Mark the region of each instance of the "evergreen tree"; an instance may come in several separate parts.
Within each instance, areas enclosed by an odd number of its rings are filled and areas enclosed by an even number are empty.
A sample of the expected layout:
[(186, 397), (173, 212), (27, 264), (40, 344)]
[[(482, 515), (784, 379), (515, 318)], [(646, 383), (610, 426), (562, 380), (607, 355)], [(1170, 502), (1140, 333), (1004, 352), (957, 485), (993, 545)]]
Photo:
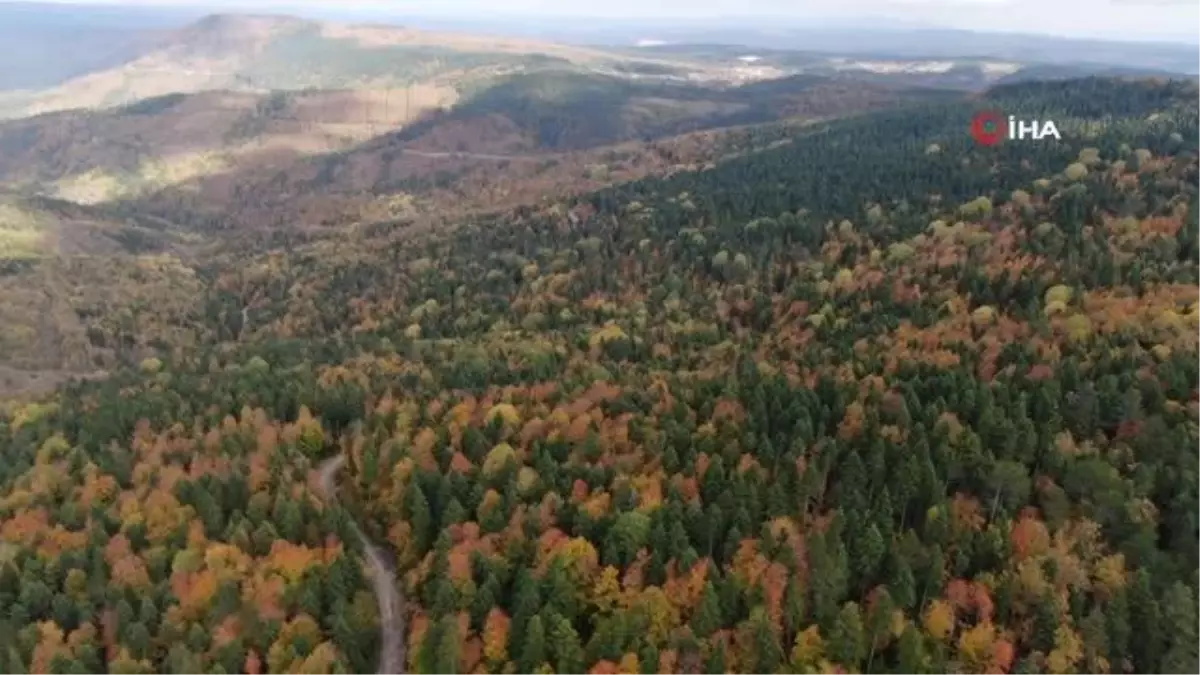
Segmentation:
[(830, 631), (827, 644), (830, 656), (837, 663), (851, 670), (857, 670), (866, 654), (866, 639), (861, 612), (858, 605), (852, 602), (847, 602), (839, 611)]
[(514, 646), (518, 655), (517, 663), (519, 672), (531, 673), (547, 661), (548, 654), (545, 631), (541, 615), (534, 615), (529, 621), (524, 633), (523, 642)]
[(720, 628), (723, 624), (720, 601), (712, 582), (706, 581), (699, 606), (693, 616), (691, 622), (691, 627), (694, 634), (700, 637), (707, 637)]
[(458, 673), (461, 654), (461, 641), (457, 619), (455, 615), (449, 614), (440, 619), (437, 634), (437, 642), (435, 647), (434, 668), (432, 672), (450, 674)]
[(1137, 627), (1137, 637), (1131, 641), (1130, 648), (1135, 668), (1138, 672), (1161, 672), (1160, 662), (1162, 655), (1163, 634), (1161, 630), (1161, 613), (1159, 604), (1152, 591), (1148, 573), (1144, 570), (1140, 570), (1135, 574), (1129, 593), (1129, 611), (1131, 624)]
[(754, 666), (753, 671), (760, 673), (773, 673), (777, 671), (784, 660), (784, 653), (781, 645), (777, 627), (773, 625), (763, 608), (756, 608), (751, 614), (749, 621), (749, 627), (752, 637)]
[(1200, 672), (1198, 649), (1200, 642), (1197, 627), (1197, 595), (1193, 589), (1182, 583), (1177, 582), (1167, 589), (1162, 607), (1162, 616), (1164, 624), (1172, 627), (1167, 636), (1167, 647), (1161, 663), (1162, 671), (1169, 673), (1185, 673)]
[(547, 620), (547, 629), (546, 633), (549, 649), (553, 664), (559, 673), (578, 673), (584, 670), (584, 654), (579, 635), (569, 621), (564, 617), (555, 613), (549, 613)]

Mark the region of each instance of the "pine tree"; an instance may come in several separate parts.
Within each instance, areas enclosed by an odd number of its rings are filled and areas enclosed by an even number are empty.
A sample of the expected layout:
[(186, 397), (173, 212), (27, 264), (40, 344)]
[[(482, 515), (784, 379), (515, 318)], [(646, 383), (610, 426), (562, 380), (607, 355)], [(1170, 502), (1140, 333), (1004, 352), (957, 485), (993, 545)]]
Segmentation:
[(868, 652), (866, 670), (871, 673), (874, 659), (878, 650), (886, 647), (890, 638), (891, 622), (895, 606), (886, 587), (881, 587), (870, 610), (867, 623), (867, 632)]
[(785, 644), (791, 644), (797, 634), (803, 629), (806, 617), (806, 595), (800, 583), (799, 578), (794, 576), (789, 582), (785, 593), (783, 607), (783, 640)]
[(720, 599), (711, 580), (705, 582), (700, 604), (693, 616), (691, 622), (691, 627), (695, 635), (702, 638), (709, 636), (723, 625)]
[(850, 555), (850, 559), (852, 563), (855, 583), (858, 588), (862, 589), (870, 586), (874, 580), (880, 562), (887, 549), (881, 533), (875, 524), (871, 523), (864, 528), (859, 528), (856, 535), (851, 540), (853, 545)]
[(851, 670), (857, 670), (866, 653), (866, 640), (861, 612), (859, 606), (853, 602), (847, 602), (838, 613), (829, 633), (828, 644), (828, 651), (835, 662)]
[(775, 673), (784, 661), (784, 654), (776, 627), (772, 623), (762, 607), (753, 609), (749, 623), (752, 640), (753, 648), (754, 673)]
[(911, 611), (916, 603), (916, 582), (911, 567), (903, 556), (893, 555), (892, 571), (888, 583), (888, 588), (897, 607), (906, 611)]
[(659, 672), (660, 651), (656, 645), (647, 643), (638, 652), (639, 661), (643, 675), (652, 675)]
[(1167, 637), (1167, 648), (1161, 663), (1162, 672), (1171, 673), (1187, 673), (1200, 672), (1200, 658), (1198, 654), (1197, 607), (1197, 597), (1195, 591), (1183, 583), (1174, 582), (1163, 597), (1162, 610), (1163, 623), (1171, 627)]
[(453, 674), (458, 672), (461, 655), (461, 641), (459, 632), (457, 616), (453, 614), (447, 614), (439, 622), (434, 661), (436, 673)]
[(547, 653), (546, 637), (542, 619), (540, 615), (534, 615), (528, 622), (524, 632), (524, 638), (522, 643), (513, 644), (513, 648), (518, 655), (517, 663), (519, 672), (529, 673), (533, 672), (540, 666), (547, 661)]
[(547, 634), (549, 650), (558, 673), (575, 673), (582, 672), (585, 658), (579, 635), (568, 619), (554, 612), (548, 614), (547, 623)]
[(843, 564), (844, 550), (835, 532), (828, 531), (822, 535), (813, 537), (809, 553), (810, 567), (810, 591), (813, 616), (823, 629), (830, 627), (838, 611), (839, 604), (846, 594), (847, 570)]
[(917, 674), (929, 672), (927, 651), (924, 638), (915, 625), (909, 624), (899, 638), (897, 647), (899, 672)]
[(414, 553), (419, 557), (428, 551), (432, 536), (433, 518), (428, 500), (417, 481), (413, 481), (408, 494), (409, 503), (408, 508), (409, 516), (408, 521), (412, 528), (412, 544)]
[(542, 604), (537, 582), (527, 568), (522, 568), (517, 571), (513, 593), (513, 611), (509, 645), (509, 654), (519, 654), (522, 645), (526, 639), (525, 635), (526, 625), (541, 609)]
[(704, 672), (710, 675), (723, 675), (728, 672), (725, 645), (724, 641), (717, 641), (715, 645), (711, 648), (708, 656), (705, 661)]
[(1129, 592), (1130, 623), (1137, 628), (1137, 637), (1131, 641), (1131, 651), (1136, 672), (1161, 672), (1160, 663), (1162, 652), (1161, 614), (1158, 602), (1153, 594), (1148, 573), (1143, 569), (1137, 572)]
[(495, 589), (499, 586), (494, 577), (489, 577), (481, 584), (471, 600), (470, 612), (472, 625), (478, 630), (482, 627), (487, 616), (493, 607), (497, 606)]
[(1125, 591), (1120, 591), (1109, 601), (1104, 609), (1104, 614), (1106, 625), (1107, 639), (1111, 661), (1116, 662), (1130, 658), (1130, 642), (1132, 630), (1130, 624), (1128, 600)]

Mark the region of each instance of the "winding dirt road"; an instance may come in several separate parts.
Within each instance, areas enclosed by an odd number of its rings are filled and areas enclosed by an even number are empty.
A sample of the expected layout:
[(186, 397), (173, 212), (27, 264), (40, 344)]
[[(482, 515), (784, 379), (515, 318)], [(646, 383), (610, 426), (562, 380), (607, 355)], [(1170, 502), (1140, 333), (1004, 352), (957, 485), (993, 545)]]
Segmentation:
[[(401, 608), (403, 599), (397, 586), (394, 566), (385, 556), (378, 546), (369, 539), (355, 521), (351, 520), (351, 526), (361, 542), (368, 564), (368, 574), (378, 601), (380, 616), (381, 644), (378, 669), (379, 674), (396, 675), (405, 673), (405, 631), (404, 618)], [(345, 465), (346, 455), (340, 454), (323, 462), (318, 468), (319, 487), (326, 498), (332, 501), (336, 499), (335, 474)]]

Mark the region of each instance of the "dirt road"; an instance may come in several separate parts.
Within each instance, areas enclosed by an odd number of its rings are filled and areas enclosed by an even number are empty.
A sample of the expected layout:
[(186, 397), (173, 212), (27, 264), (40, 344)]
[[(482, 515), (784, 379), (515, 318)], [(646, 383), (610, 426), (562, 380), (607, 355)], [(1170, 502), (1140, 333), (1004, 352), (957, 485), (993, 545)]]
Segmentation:
[(400, 152), (418, 157), (431, 158), (474, 159), (493, 161), (536, 160), (546, 160), (551, 156), (515, 155), (505, 155), (464, 152), (441, 152), (425, 151), (403, 148)]
[[(368, 574), (379, 604), (381, 639), (378, 673), (392, 675), (405, 673), (405, 632), (404, 617), (401, 610), (403, 599), (397, 586), (395, 568), (379, 548), (366, 535), (354, 520), (351, 524), (362, 545), (368, 565)], [(329, 500), (336, 500), (335, 474), (345, 465), (345, 454), (340, 454), (323, 462), (318, 468), (320, 489)]]

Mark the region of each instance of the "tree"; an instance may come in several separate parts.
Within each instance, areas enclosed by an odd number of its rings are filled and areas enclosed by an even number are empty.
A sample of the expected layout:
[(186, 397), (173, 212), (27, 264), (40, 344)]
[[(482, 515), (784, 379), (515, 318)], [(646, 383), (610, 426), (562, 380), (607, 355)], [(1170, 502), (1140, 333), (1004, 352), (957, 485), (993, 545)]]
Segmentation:
[(458, 617), (453, 614), (447, 614), (438, 622), (437, 635), (437, 642), (435, 648), (435, 668), (434, 672), (451, 674), (459, 672), (459, 666), (461, 655), (461, 639), (459, 634)]
[(511, 621), (499, 607), (493, 607), (487, 614), (482, 633), (484, 657), (494, 669), (498, 669), (508, 660), (508, 647), (509, 629)]
[(782, 618), (783, 622), (783, 639), (786, 644), (792, 642), (801, 630), (806, 618), (806, 602), (805, 593), (797, 577), (793, 576), (789, 582), (785, 592)]
[(855, 602), (846, 602), (838, 613), (828, 637), (828, 653), (835, 662), (849, 669), (857, 669), (866, 655), (866, 639), (860, 607)]
[(516, 645), (516, 650), (519, 655), (517, 663), (519, 672), (533, 672), (546, 662), (548, 653), (547, 649), (545, 632), (541, 616), (536, 614), (528, 621), (528, 625), (525, 631), (523, 643)]
[(527, 625), (541, 609), (541, 601), (537, 583), (527, 568), (521, 568), (517, 573), (514, 588), (513, 612), (509, 645), (509, 652), (518, 655), (522, 653), (522, 647), (528, 640), (526, 633)]
[(990, 519), (994, 519), (997, 508), (1003, 508), (1006, 513), (1011, 513), (1018, 509), (1027, 502), (1031, 489), (1031, 482), (1026, 468), (1021, 464), (1012, 461), (1002, 460), (994, 465), (988, 477), (988, 487), (993, 496)]
[(410, 488), (409, 497), (409, 522), (412, 528), (412, 550), (416, 556), (422, 555), (429, 549), (433, 519), (428, 500), (418, 484), (414, 482)]
[(711, 581), (706, 581), (700, 603), (691, 620), (691, 626), (695, 635), (702, 638), (710, 635), (721, 627), (723, 623), (721, 612), (720, 600)]
[(584, 654), (579, 635), (569, 621), (564, 617), (555, 613), (549, 613), (547, 621), (547, 635), (549, 651), (557, 672), (564, 673), (575, 673), (582, 672), (584, 664)]
[(877, 650), (884, 649), (891, 640), (895, 606), (890, 595), (885, 587), (880, 587), (876, 591), (868, 612), (866, 629), (867, 635), (868, 652), (866, 668), (870, 673)]
[(912, 568), (903, 556), (893, 556), (892, 571), (888, 583), (888, 589), (897, 607), (906, 611), (912, 610), (916, 602), (916, 582), (912, 572)]
[(930, 672), (928, 652), (925, 642), (919, 630), (914, 625), (909, 624), (900, 636), (897, 647), (899, 672), (918, 674)]
[(1104, 610), (1104, 615), (1106, 626), (1108, 648), (1111, 662), (1118, 662), (1130, 657), (1130, 643), (1132, 632), (1130, 623), (1128, 602), (1126, 592), (1121, 592), (1112, 598)]
[(1198, 650), (1199, 640), (1197, 634), (1197, 609), (1196, 592), (1183, 583), (1174, 582), (1163, 597), (1162, 615), (1165, 624), (1173, 627), (1167, 637), (1167, 648), (1161, 663), (1163, 673), (1183, 673), (1200, 672)]
[(1159, 604), (1152, 592), (1148, 573), (1143, 568), (1135, 576), (1129, 594), (1130, 623), (1137, 628), (1137, 637), (1131, 641), (1130, 649), (1132, 653), (1134, 666), (1138, 672), (1157, 672), (1161, 670), (1160, 661), (1162, 654), (1163, 633), (1161, 631), (1161, 616)]
[(784, 660), (784, 654), (781, 646), (777, 627), (773, 624), (764, 609), (760, 607), (752, 611), (748, 626), (751, 636), (751, 643), (754, 647), (751, 656), (753, 660), (753, 671), (763, 673), (775, 673)]
[(705, 662), (704, 669), (705, 673), (714, 675), (723, 674), (728, 672), (727, 659), (724, 641), (717, 641), (715, 645), (711, 648), (708, 656)]

